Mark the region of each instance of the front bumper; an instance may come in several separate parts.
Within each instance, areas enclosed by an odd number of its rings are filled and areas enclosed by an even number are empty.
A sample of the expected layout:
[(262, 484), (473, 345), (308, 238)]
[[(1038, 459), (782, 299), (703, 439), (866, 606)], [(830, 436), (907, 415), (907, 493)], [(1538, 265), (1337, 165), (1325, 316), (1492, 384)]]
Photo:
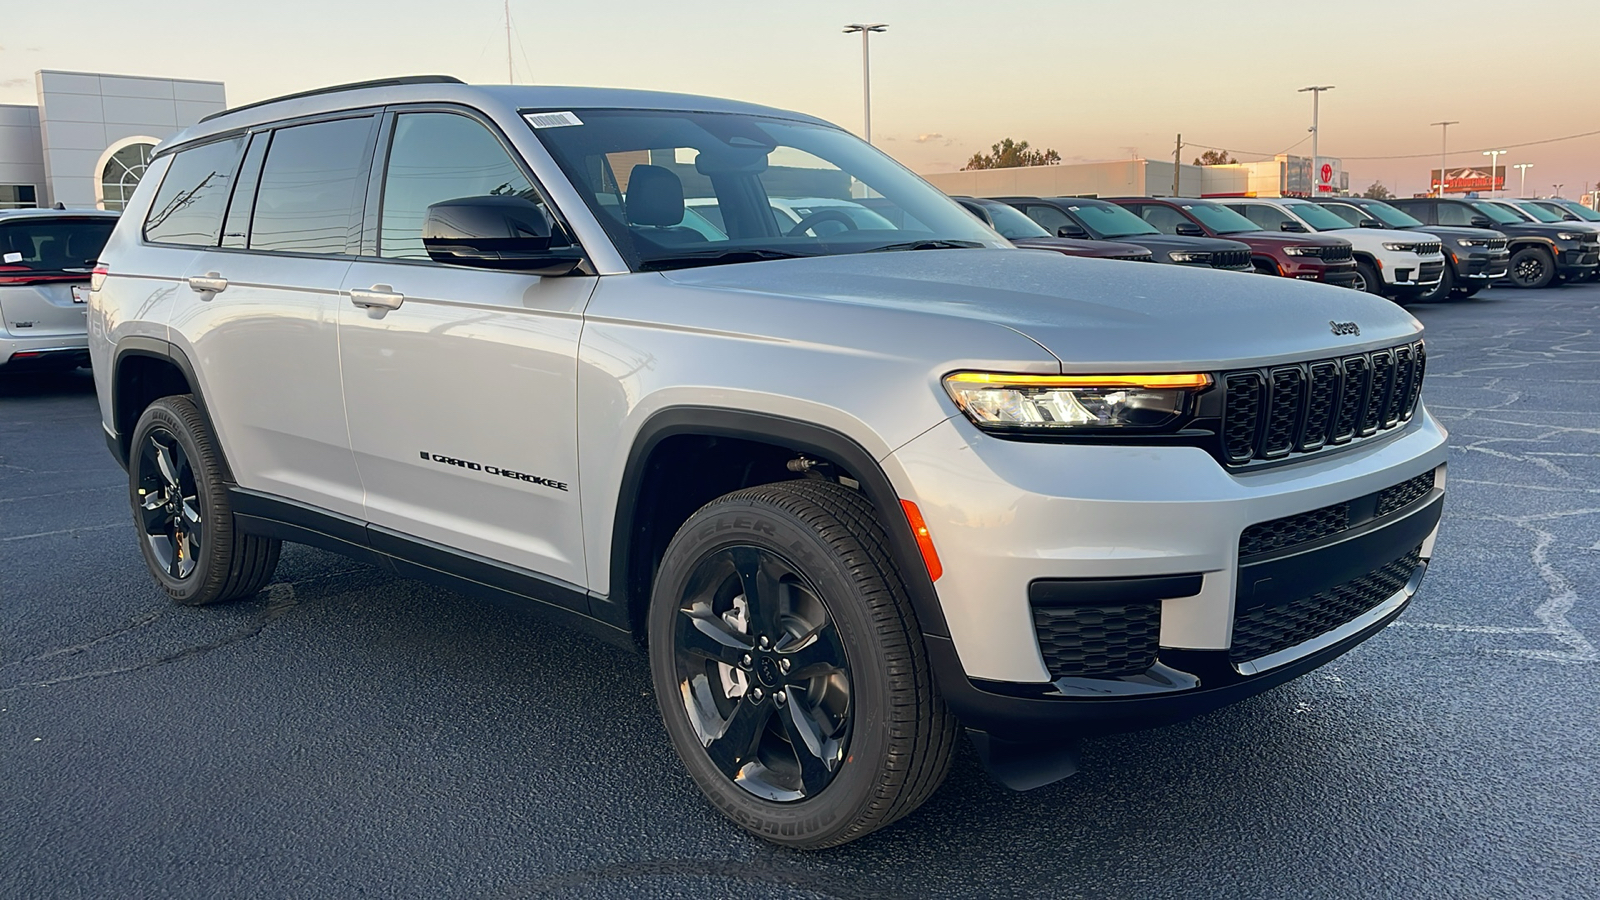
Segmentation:
[(1564, 249), (1560, 251), (1556, 261), (1557, 273), (1565, 277), (1570, 277), (1574, 275), (1586, 274), (1600, 266), (1600, 249), (1592, 245), (1583, 245), (1576, 249)]
[(1329, 262), (1314, 258), (1299, 258), (1289, 257), (1277, 262), (1280, 273), (1286, 277), (1329, 284), (1342, 287), (1351, 287), (1358, 278), (1354, 259)]
[[(894, 453), (924, 516), (945, 569), (936, 587), (950, 636), (926, 638), (947, 701), (968, 726), (999, 736), (1027, 737), (1045, 731), (1121, 730), (1180, 719), (1272, 686), (1342, 652), (1381, 628), (1409, 599), (1431, 552), (1443, 482), (1444, 432), (1425, 411), (1391, 436), (1295, 464), (1242, 473), (1227, 473), (1206, 451), (1185, 447), (1116, 447), (1003, 441), (983, 434), (960, 417), (949, 420)], [(1030, 591), (1035, 583), (1064, 580), (1187, 584), (1159, 595), (1159, 651), (1153, 665), (1135, 677), (1055, 677), (1046, 662)], [(1436, 493), (1398, 518), (1290, 553), (1287, 572), (1304, 563), (1315, 576), (1273, 599), (1251, 574), (1260, 559), (1240, 557), (1241, 535), (1252, 526), (1367, 497), (1436, 470)], [(1258, 606), (1298, 600), (1332, 585), (1325, 578), (1375, 571), (1415, 552), (1417, 575), (1371, 610), (1295, 644), (1248, 659), (1233, 659), (1236, 617)]]
[(1413, 290), (1425, 290), (1438, 284), (1443, 274), (1444, 259), (1442, 254), (1436, 257), (1419, 257), (1412, 255), (1397, 262), (1388, 260), (1384, 267), (1384, 278), (1390, 287)]
[(1487, 282), (1505, 277), (1509, 269), (1510, 252), (1505, 250), (1473, 252), (1456, 257), (1457, 277), (1461, 280), (1472, 282)]

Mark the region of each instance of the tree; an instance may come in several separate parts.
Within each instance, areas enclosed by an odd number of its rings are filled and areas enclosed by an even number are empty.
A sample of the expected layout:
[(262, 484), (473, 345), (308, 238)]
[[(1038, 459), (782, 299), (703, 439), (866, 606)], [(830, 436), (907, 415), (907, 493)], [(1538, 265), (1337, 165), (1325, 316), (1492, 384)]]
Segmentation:
[(1393, 193), (1384, 185), (1380, 182), (1375, 181), (1363, 192), (1362, 196), (1367, 199), (1384, 200), (1393, 198)]
[(1234, 158), (1225, 150), (1208, 150), (1195, 159), (1194, 165), (1199, 166), (1238, 164), (1238, 160)]
[(973, 170), (1052, 165), (1059, 164), (1061, 158), (1058, 152), (1052, 149), (1031, 150), (1028, 141), (1015, 142), (1009, 137), (993, 145), (991, 154), (975, 153), (962, 170)]

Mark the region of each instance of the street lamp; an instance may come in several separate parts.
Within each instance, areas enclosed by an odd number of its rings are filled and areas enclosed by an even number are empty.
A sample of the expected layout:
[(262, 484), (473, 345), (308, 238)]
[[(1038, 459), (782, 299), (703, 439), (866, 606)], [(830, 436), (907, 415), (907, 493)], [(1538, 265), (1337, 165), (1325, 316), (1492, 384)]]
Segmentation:
[(1564, 182), (1559, 184), (1553, 184), (1554, 191), (1554, 195), (1556, 198), (1560, 198), (1562, 189), (1564, 186)]
[(867, 143), (871, 144), (870, 89), (870, 64), (869, 37), (871, 33), (885, 32), (888, 26), (883, 23), (856, 23), (843, 27), (843, 33), (849, 34), (858, 32), (862, 35), (863, 69), (864, 136)]
[(1482, 155), (1489, 155), (1493, 158), (1491, 159), (1490, 186), (1490, 193), (1493, 194), (1495, 190), (1495, 177), (1497, 169), (1497, 160), (1499, 155), (1508, 153), (1508, 150), (1490, 150), (1483, 151)]
[(1446, 179), (1447, 132), (1450, 125), (1459, 124), (1457, 120), (1431, 123), (1431, 126), (1438, 126), (1442, 127), (1441, 148), (1441, 167), (1439, 176), (1437, 197), (1444, 198)]
[(1527, 198), (1526, 185), (1526, 170), (1534, 166), (1530, 163), (1524, 163), (1522, 164), (1516, 164), (1512, 167), (1518, 168), (1521, 172), (1521, 186), (1518, 197)]
[(1320, 92), (1331, 90), (1336, 86), (1313, 85), (1300, 89), (1296, 92), (1313, 92), (1313, 124), (1311, 129), (1313, 145), (1312, 149), (1311, 194), (1313, 198), (1319, 196), (1319, 171), (1318, 167), (1319, 141), (1319, 108)]

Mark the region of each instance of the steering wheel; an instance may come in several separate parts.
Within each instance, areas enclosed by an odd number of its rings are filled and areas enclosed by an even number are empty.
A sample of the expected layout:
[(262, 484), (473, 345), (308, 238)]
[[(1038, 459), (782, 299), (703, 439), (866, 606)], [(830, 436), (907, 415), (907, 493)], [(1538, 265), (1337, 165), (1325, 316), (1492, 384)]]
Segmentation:
[(832, 208), (822, 208), (805, 216), (785, 234), (789, 237), (799, 237), (816, 225), (826, 221), (835, 221), (843, 223), (849, 231), (859, 230), (859, 227), (849, 215), (840, 209)]

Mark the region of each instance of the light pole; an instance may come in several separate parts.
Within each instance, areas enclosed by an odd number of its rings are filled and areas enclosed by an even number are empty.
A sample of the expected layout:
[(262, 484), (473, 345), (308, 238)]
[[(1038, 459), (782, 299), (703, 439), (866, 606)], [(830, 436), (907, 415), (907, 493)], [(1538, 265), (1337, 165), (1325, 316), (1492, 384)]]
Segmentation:
[(1431, 123), (1431, 126), (1438, 126), (1442, 127), (1441, 148), (1441, 167), (1439, 176), (1437, 197), (1444, 198), (1446, 179), (1447, 133), (1449, 125), (1460, 124), (1457, 120)]
[(1562, 189), (1564, 186), (1564, 182), (1559, 184), (1553, 184), (1554, 191), (1554, 195), (1556, 198), (1560, 198)]
[(844, 27), (842, 32), (847, 34), (859, 32), (862, 37), (863, 67), (864, 138), (870, 144), (872, 140), (871, 133), (870, 90), (870, 61), (869, 34), (885, 32), (888, 26), (883, 23), (855, 23)]
[(1527, 169), (1532, 168), (1534, 164), (1528, 163), (1516, 164), (1512, 167), (1518, 168), (1521, 172), (1521, 187), (1519, 193), (1519, 197), (1526, 198), (1526, 173)]
[(1490, 193), (1493, 194), (1495, 190), (1495, 178), (1497, 170), (1497, 162), (1498, 156), (1509, 152), (1505, 150), (1490, 150), (1483, 151), (1482, 155), (1491, 155), (1490, 189)]
[(1311, 173), (1311, 197), (1316, 198), (1319, 194), (1319, 171), (1318, 167), (1319, 143), (1319, 108), (1320, 92), (1331, 90), (1336, 86), (1313, 85), (1300, 89), (1296, 92), (1313, 92), (1312, 158)]

